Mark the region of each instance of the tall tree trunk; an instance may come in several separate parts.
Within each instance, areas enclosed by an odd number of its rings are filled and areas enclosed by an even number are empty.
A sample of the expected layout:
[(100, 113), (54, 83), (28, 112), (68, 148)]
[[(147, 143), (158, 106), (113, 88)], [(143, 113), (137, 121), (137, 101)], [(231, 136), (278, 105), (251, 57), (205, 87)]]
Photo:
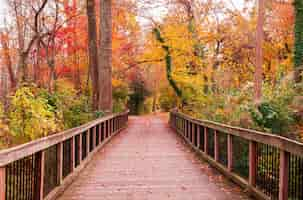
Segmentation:
[(258, 15), (257, 24), (256, 43), (256, 65), (254, 77), (254, 88), (255, 92), (254, 93), (254, 97), (255, 103), (257, 103), (261, 100), (262, 94), (262, 76), (263, 68), (262, 70), (263, 62), (263, 48), (262, 50), (263, 44), (264, 34), (263, 30), (265, 14), (265, 0), (259, 0), (258, 3)]
[(99, 100), (100, 110), (107, 112), (111, 112), (112, 110), (112, 53), (112, 9), (111, 11), (112, 1), (110, 0), (100, 0), (100, 36), (99, 69), (99, 75), (100, 93)]
[(89, 70), (91, 78), (92, 84), (92, 100), (93, 110), (98, 110), (99, 106), (98, 107), (99, 99), (99, 92), (100, 88), (99, 86), (98, 65), (98, 57), (97, 36), (96, 18), (95, 7), (95, 0), (87, 0), (87, 9), (88, 29), (88, 41), (89, 59)]
[(11, 58), (10, 51), (8, 43), (8, 38), (7, 34), (3, 34), (5, 33), (1, 34), (1, 43), (3, 50), (3, 54), (5, 62), (6, 67), (8, 72), (10, 81), (10, 85), (11, 89), (13, 89), (15, 88), (17, 84), (15, 76), (13, 69), (12, 61)]
[(295, 36), (295, 52), (294, 61), (295, 77), (295, 82), (298, 83), (302, 81), (303, 63), (303, 4), (302, 0), (296, 0), (294, 1), (295, 11)]

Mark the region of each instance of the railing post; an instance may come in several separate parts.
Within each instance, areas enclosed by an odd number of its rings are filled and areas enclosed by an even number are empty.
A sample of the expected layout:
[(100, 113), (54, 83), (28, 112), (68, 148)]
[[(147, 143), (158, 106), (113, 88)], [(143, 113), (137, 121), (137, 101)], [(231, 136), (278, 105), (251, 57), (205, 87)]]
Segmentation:
[(96, 146), (96, 126), (94, 126), (93, 129), (93, 150)]
[(188, 141), (190, 139), (191, 129), (191, 123), (192, 122), (188, 121), (188, 125), (187, 129), (188, 127), (187, 136)]
[(197, 143), (197, 148), (200, 149), (200, 125), (197, 125), (197, 139), (196, 137)]
[(254, 141), (249, 141), (249, 184), (254, 187), (255, 185), (256, 187), (256, 180), (257, 164), (257, 143)]
[(0, 199), (6, 200), (6, 168), (4, 167), (0, 167)]
[(59, 144), (58, 142), (57, 151), (57, 157), (58, 161), (57, 166), (58, 176), (57, 174), (58, 178), (57, 176), (58, 184), (60, 185), (62, 184), (63, 168), (63, 144), (61, 141)]
[(90, 130), (88, 129), (86, 133), (86, 156), (88, 156), (90, 152)]
[(184, 123), (184, 137), (186, 137), (187, 133), (187, 120), (185, 120)]
[(214, 132), (214, 147), (215, 161), (219, 161), (219, 135), (216, 129)]
[(208, 134), (207, 129), (208, 128), (204, 127), (204, 150), (205, 154), (208, 154)]
[(42, 151), (40, 153), (40, 175), (39, 179), (40, 177), (39, 184), (39, 199), (42, 200), (43, 200), (44, 196), (44, 182), (45, 166), (45, 153), (46, 152)]
[(279, 191), (279, 200), (288, 200), (288, 196), (289, 178), (289, 161), (290, 153), (283, 150), (280, 150), (280, 171), (279, 178), (280, 176)]
[(103, 136), (105, 140), (107, 137), (106, 127), (107, 121), (104, 121), (103, 124)]
[(231, 172), (233, 169), (233, 136), (230, 134), (228, 134), (227, 139), (228, 150), (227, 154), (228, 153), (227, 157), (229, 158), (227, 160), (228, 164), (228, 170)]
[(71, 172), (73, 172), (75, 167), (75, 138), (74, 135), (71, 139), (71, 164), (70, 162), (71, 166)]
[(79, 143), (77, 147), (78, 148), (78, 152), (79, 166), (81, 164), (82, 160), (82, 134), (83, 133), (79, 134)]
[(102, 129), (101, 131), (102, 127), (102, 123), (99, 124), (99, 130), (98, 128), (99, 132), (98, 135), (99, 133), (99, 144), (101, 144), (102, 140)]

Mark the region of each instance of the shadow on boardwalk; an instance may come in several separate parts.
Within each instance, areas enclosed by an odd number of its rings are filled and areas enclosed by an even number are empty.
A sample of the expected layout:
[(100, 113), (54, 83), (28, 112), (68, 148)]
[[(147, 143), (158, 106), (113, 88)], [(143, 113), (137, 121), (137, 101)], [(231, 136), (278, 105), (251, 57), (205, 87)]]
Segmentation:
[(162, 115), (152, 115), (140, 117), (130, 117), (129, 127), (118, 135), (97, 154), (94, 159), (71, 186), (64, 193), (58, 200), (164, 200), (168, 199), (181, 200), (232, 200), (249, 199), (238, 187), (226, 180), (206, 163), (201, 162), (196, 156), (172, 130), (168, 126), (166, 119), (168, 118)]

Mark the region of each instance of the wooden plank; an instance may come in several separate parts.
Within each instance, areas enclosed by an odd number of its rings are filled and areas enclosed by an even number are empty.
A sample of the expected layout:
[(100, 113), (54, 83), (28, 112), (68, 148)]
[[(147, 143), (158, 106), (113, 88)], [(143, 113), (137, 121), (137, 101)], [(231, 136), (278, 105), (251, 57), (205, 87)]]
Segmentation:
[(228, 133), (227, 140), (228, 150), (227, 154), (228, 152), (227, 158), (228, 156), (228, 170), (231, 172), (233, 169), (233, 136), (229, 134)]
[(6, 169), (5, 167), (1, 167), (0, 170), (0, 199), (6, 200)]
[(257, 143), (253, 141), (249, 141), (249, 184), (254, 187), (256, 186), (256, 180), (257, 164)]
[(288, 200), (288, 196), (289, 178), (289, 159), (290, 155), (288, 152), (281, 150), (280, 153), (280, 173), (279, 178), (280, 176), (279, 189), (279, 200)]

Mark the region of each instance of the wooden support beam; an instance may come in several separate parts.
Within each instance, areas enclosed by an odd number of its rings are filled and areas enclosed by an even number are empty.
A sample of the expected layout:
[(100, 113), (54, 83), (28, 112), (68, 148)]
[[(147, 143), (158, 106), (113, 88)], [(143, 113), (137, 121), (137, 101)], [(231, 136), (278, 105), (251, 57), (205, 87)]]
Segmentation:
[(257, 143), (253, 141), (249, 141), (249, 184), (254, 187), (256, 186), (256, 180), (257, 164)]
[(219, 134), (216, 129), (214, 132), (214, 149), (215, 161), (217, 161), (218, 163), (219, 159)]
[(4, 167), (0, 167), (0, 199), (6, 200), (6, 168)]
[(207, 129), (208, 128), (204, 127), (204, 150), (205, 154), (208, 154), (208, 134)]
[(57, 175), (57, 180), (59, 185), (63, 184), (62, 183), (63, 177), (63, 142), (61, 142), (57, 144), (57, 171), (58, 172)]
[(288, 200), (288, 196), (289, 178), (289, 161), (290, 153), (286, 152), (287, 151), (280, 150), (280, 173), (279, 178), (280, 176), (279, 191), (279, 200)]
[(42, 200), (43, 200), (44, 196), (44, 183), (45, 167), (45, 151), (41, 151), (40, 154), (40, 171), (41, 169), (40, 173), (39, 188), (39, 199)]
[(229, 134), (227, 136), (227, 142), (228, 156), (227, 154), (228, 160), (227, 160), (228, 162), (228, 170), (231, 172), (233, 169), (233, 136)]

